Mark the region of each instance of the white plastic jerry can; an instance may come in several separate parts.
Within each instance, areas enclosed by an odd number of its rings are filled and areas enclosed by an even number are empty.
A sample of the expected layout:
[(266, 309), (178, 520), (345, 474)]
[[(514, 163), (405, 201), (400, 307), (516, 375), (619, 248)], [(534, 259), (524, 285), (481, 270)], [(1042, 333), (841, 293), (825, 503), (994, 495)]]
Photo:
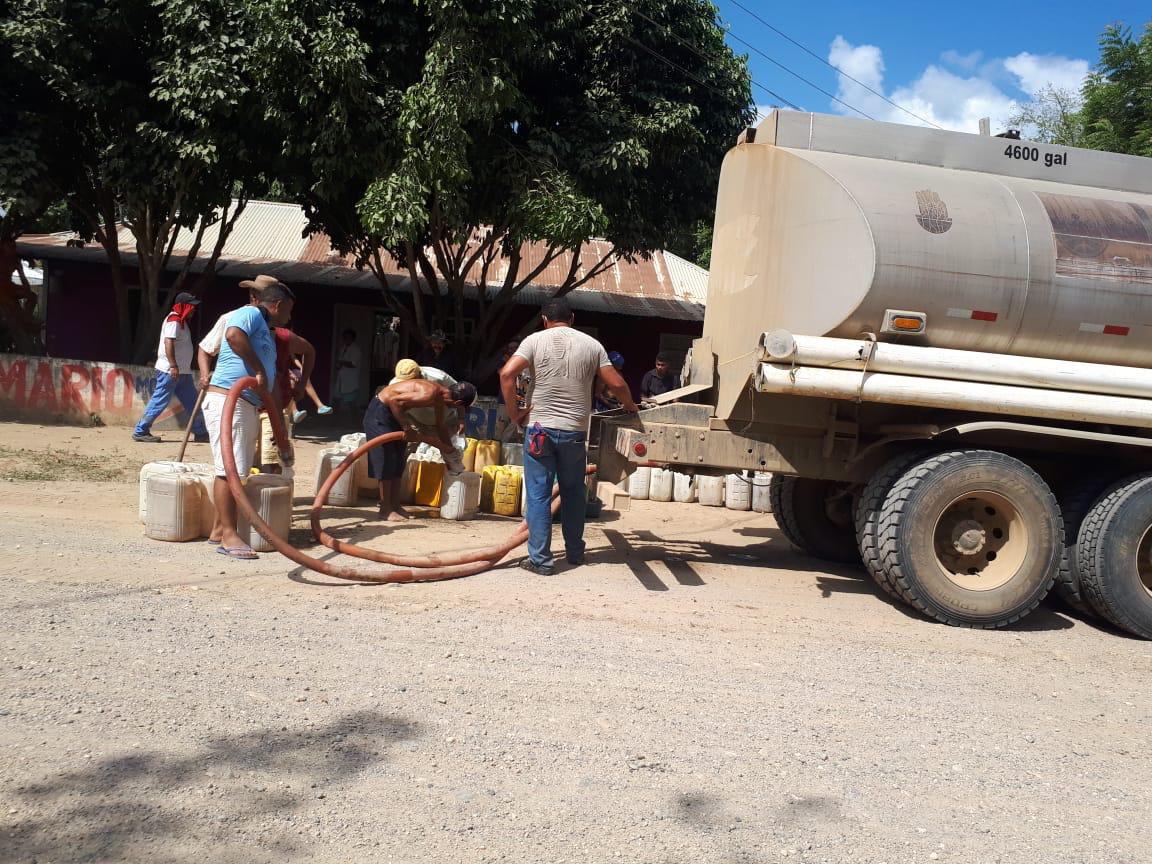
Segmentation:
[(167, 541), (183, 542), (195, 539), (200, 536), (203, 489), (200, 479), (191, 472), (156, 473), (146, 479), (147, 515), (145, 526), (145, 535), (152, 539)]
[(694, 475), (678, 472), (674, 472), (673, 483), (673, 500), (680, 503), (691, 503), (695, 502), (697, 493), (696, 482)]
[[(336, 506), (353, 506), (357, 503), (358, 489), (355, 466), (344, 473), (329, 491), (327, 503)], [(341, 464), (350, 452), (345, 446), (322, 449), (318, 457), (315, 478), (315, 489), (317, 492), (335, 468)]]
[[(293, 483), (276, 474), (257, 474), (249, 477), (245, 485), (246, 497), (258, 514), (269, 526), (277, 537), (286, 539), (291, 529), (293, 497)], [(241, 539), (248, 543), (253, 550), (260, 552), (274, 551), (274, 547), (253, 527), (242, 511), (239, 511), (237, 528)]]
[(650, 496), (650, 492), (652, 476), (652, 467), (641, 466), (637, 468), (629, 478), (628, 483), (628, 490), (631, 498), (635, 500), (647, 500)]
[(653, 468), (651, 474), (649, 496), (650, 500), (661, 502), (669, 502), (673, 500), (674, 484), (674, 472), (669, 469), (659, 468)]
[(760, 513), (771, 513), (771, 506), (770, 486), (772, 476), (770, 472), (757, 471), (754, 475), (752, 489), (752, 511)]
[(724, 490), (725, 484), (725, 478), (721, 476), (698, 475), (696, 479), (697, 483), (697, 495), (700, 504), (704, 506), (720, 507), (724, 506), (725, 500)]
[(728, 474), (725, 480), (725, 505), (728, 509), (742, 511), (750, 511), (752, 504), (751, 500), (752, 494), (752, 478), (740, 473)]
[(188, 464), (171, 460), (162, 460), (148, 463), (141, 467), (139, 474), (138, 499), (138, 514), (141, 523), (147, 523), (147, 481), (151, 476), (163, 474), (186, 473), (192, 470)]
[(474, 472), (463, 472), (445, 476), (444, 487), (441, 495), (440, 516), (444, 519), (460, 521), (474, 518), (479, 511), (481, 490), (481, 475)]
[(520, 466), (524, 465), (523, 448), (523, 443), (503, 443), (501, 449), (501, 454), (502, 464)]

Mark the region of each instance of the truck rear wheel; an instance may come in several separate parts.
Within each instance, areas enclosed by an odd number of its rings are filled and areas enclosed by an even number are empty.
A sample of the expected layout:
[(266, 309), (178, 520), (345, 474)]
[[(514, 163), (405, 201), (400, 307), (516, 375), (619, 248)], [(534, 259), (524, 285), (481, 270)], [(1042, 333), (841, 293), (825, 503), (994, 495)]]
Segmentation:
[(772, 512), (780, 530), (793, 545), (814, 557), (844, 563), (854, 563), (860, 560), (853, 529), (851, 495), (846, 484), (829, 481), (778, 475), (774, 474), (770, 482), (770, 495)]
[(897, 599), (902, 599), (896, 587), (890, 582), (880, 559), (878, 529), (880, 514), (885, 499), (896, 482), (913, 462), (923, 458), (923, 453), (901, 453), (884, 464), (872, 475), (856, 502), (854, 520), (857, 543), (865, 568), (879, 587), (887, 594)]
[(1064, 532), (1064, 549), (1053, 591), (1068, 606), (1079, 613), (1091, 615), (1096, 613), (1088, 600), (1083, 597), (1077, 557), (1078, 538), (1080, 527), (1093, 504), (1109, 487), (1109, 480), (1092, 477), (1081, 477), (1061, 488), (1057, 496), (1062, 516)]
[(1144, 639), (1152, 639), (1152, 476), (1140, 475), (1107, 491), (1090, 509), (1081, 526), (1077, 543), (1077, 557), (1082, 594), (1097, 612), (1123, 629)]
[(1002, 627), (1023, 617), (1036, 607), (1052, 586), (1063, 550), (1061, 517), (1055, 498), (1040, 476), (1022, 461), (994, 451), (964, 450), (940, 453), (911, 465), (892, 487), (881, 509), (878, 527), (880, 557), (887, 576), (905, 600), (926, 615), (950, 625), (983, 628)]

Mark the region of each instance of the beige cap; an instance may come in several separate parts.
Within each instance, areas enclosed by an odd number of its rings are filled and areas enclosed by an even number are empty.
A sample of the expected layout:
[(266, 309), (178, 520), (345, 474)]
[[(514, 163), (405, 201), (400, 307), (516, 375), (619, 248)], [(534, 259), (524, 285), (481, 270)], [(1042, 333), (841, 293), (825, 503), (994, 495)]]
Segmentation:
[(394, 378), (402, 381), (422, 378), (422, 372), (421, 368), (417, 362), (411, 359), (406, 358), (399, 361), (396, 365), (394, 372)]

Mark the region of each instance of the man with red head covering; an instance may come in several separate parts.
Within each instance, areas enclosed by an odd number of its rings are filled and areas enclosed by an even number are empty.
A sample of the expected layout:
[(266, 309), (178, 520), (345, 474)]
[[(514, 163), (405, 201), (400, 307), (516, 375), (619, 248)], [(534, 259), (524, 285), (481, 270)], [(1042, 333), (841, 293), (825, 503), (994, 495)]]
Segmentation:
[[(156, 363), (157, 377), (156, 387), (141, 419), (133, 431), (132, 438), (138, 442), (156, 443), (162, 440), (150, 432), (154, 421), (168, 406), (174, 394), (189, 412), (194, 409), (197, 395), (191, 372), (193, 356), (193, 344), (188, 322), (201, 301), (190, 293), (181, 292), (176, 298), (173, 308), (163, 324)], [(193, 419), (193, 428), (196, 442), (208, 442), (208, 433), (202, 413), (198, 412)]]

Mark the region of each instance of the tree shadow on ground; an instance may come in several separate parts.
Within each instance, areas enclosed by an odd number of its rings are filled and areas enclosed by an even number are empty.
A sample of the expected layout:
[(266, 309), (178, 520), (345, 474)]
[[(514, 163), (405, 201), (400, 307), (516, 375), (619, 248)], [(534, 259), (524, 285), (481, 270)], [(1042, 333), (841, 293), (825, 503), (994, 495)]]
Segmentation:
[[(374, 764), (385, 760), (393, 746), (424, 734), (419, 724), (373, 711), (350, 712), (323, 726), (306, 730), (270, 729), (211, 737), (191, 756), (154, 751), (108, 757), (76, 771), (51, 776), (10, 790), (9, 800), (19, 804), (20, 815), (6, 815), (0, 823), (0, 862), (149, 860), (152, 864), (220, 860), (205, 850), (242, 842), (253, 852), (253, 839), (242, 837), (248, 831), (261, 832), (260, 847), (264, 858), (291, 854), (296, 848), (293, 815), (330, 789), (355, 779)], [(268, 826), (272, 819), (288, 825)]]

